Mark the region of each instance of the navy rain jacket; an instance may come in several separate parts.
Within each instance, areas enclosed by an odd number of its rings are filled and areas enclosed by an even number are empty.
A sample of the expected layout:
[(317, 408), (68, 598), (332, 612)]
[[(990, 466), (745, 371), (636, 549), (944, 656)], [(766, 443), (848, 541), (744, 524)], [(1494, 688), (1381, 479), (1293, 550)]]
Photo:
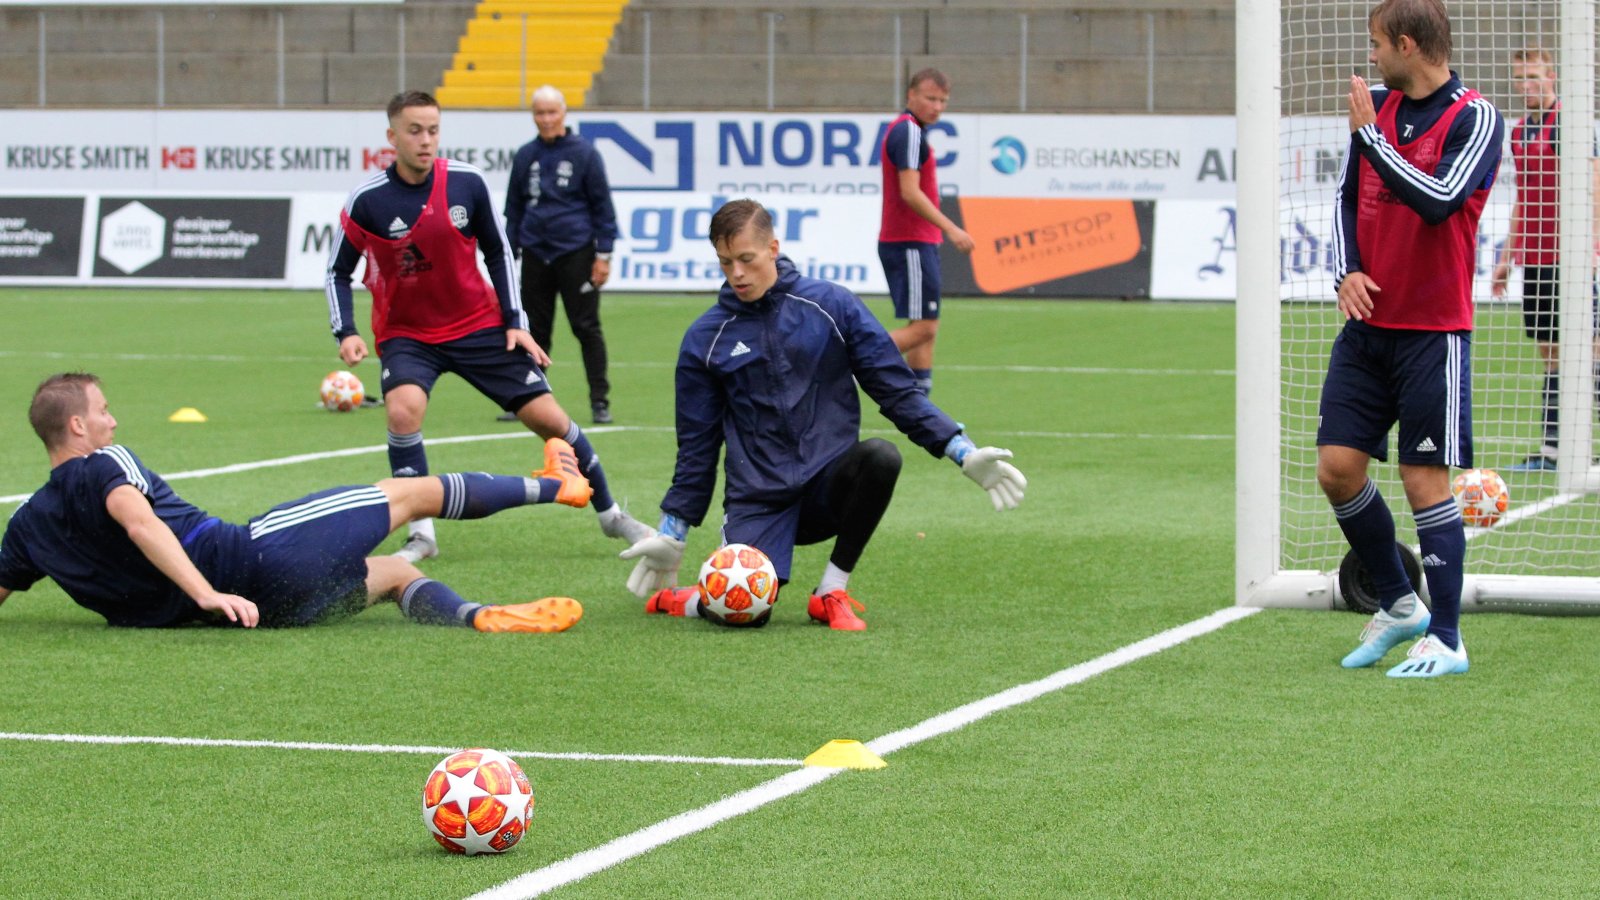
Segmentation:
[(912, 373), (885, 330), (859, 298), (837, 284), (801, 276), (790, 260), (779, 257), (777, 284), (753, 304), (741, 302), (725, 282), (715, 305), (692, 324), (683, 337), (676, 372), (676, 421), (679, 449), (672, 486), (661, 504), (662, 511), (696, 526), (702, 523), (715, 489), (717, 455), (726, 443), (726, 500), (785, 506), (797, 500), (804, 485), (859, 440), (861, 411), (856, 383), (879, 405), (880, 412), (917, 444), (937, 457), (961, 427), (917, 390)]

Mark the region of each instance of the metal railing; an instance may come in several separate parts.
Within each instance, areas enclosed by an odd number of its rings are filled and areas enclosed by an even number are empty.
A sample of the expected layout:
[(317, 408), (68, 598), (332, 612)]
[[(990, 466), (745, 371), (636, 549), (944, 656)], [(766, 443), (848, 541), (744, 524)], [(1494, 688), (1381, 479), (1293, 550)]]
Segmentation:
[[(1019, 10), (956, 11), (978, 25), (970, 51), (961, 35), (952, 36), (948, 6), (919, 11), (865, 2), (858, 6), (742, 10), (725, 21), (735, 36), (706, 40), (707, 51), (685, 50), (684, 6), (635, 6), (626, 12), (587, 104), (604, 108), (685, 109), (714, 107), (714, 90), (732, 107), (769, 109), (879, 108), (901, 104), (909, 71), (930, 61), (954, 73), (960, 108), (971, 111), (1224, 112), (1232, 96), (1232, 47), (1206, 49), (1210, 57), (1187, 52), (1185, 29), (1231, 25), (1232, 12), (1210, 3), (1129, 9), (1103, 3), (1079, 12), (1051, 6)], [(438, 85), (473, 9), (466, 3), (408, 3), (403, 6), (150, 7), (0, 7), (0, 61), (12, 57), (11, 72), (28, 70), (16, 58), (35, 55), (36, 84), (0, 83), (0, 106), (363, 106), (384, 100), (394, 90)], [(520, 97), (528, 96), (540, 59), (529, 50), (528, 17), (522, 15)], [(1215, 95), (1214, 109), (1172, 98), (1204, 91)], [(718, 57), (740, 64), (737, 74), (718, 79)], [(795, 87), (836, 64), (808, 95)], [(197, 16), (223, 17), (213, 32)], [(1195, 65), (1208, 65), (1196, 84)]]
[[(11, 71), (34, 71), (33, 85), (24, 78), (0, 82), (0, 106), (353, 106), (382, 101), (396, 90), (436, 86), (472, 8), (460, 3), (394, 5), (241, 6), (0, 7), (0, 63), (9, 60)], [(16, 64), (27, 56), (35, 57), (31, 66)], [(432, 83), (412, 85), (413, 76)]]
[[(1045, 68), (1059, 62), (1049, 56), (1053, 48), (1030, 39), (1030, 27), (1041, 16), (1070, 16), (1074, 12), (1058, 10), (991, 13), (1014, 18), (1014, 43), (991, 52), (1017, 61), (1014, 73), (1006, 78), (1011, 95), (1003, 99), (986, 96), (986, 109), (1029, 112), (1030, 65), (1042, 61)], [(1171, 78), (1162, 65), (1162, 55), (1157, 50), (1160, 22), (1153, 11), (1137, 13), (1141, 34), (1136, 54), (1118, 54), (1118, 61), (1138, 67), (1141, 83), (1138, 100), (1117, 105), (1122, 112), (1157, 112), (1163, 78)], [(906, 47), (906, 33), (925, 21), (929, 14), (894, 11), (887, 20), (885, 45), (889, 60), (882, 77), (886, 104), (897, 107), (906, 94), (906, 77), (912, 59), (939, 54), (909, 52)], [(760, 64), (766, 93), (757, 104), (771, 110), (788, 106), (778, 98), (786, 67), (794, 67), (795, 59), (804, 54), (784, 49), (784, 25), (791, 17), (780, 10), (762, 13), (764, 51)], [(656, 104), (652, 86), (661, 79), (661, 71), (674, 66), (677, 54), (656, 52), (656, 12), (642, 9), (629, 21), (638, 41), (637, 105), (648, 110)], [(1216, 113), (1226, 110), (1232, 96), (1232, 82), (1216, 86)], [(606, 83), (613, 93), (630, 93), (624, 84), (613, 78)], [(1232, 46), (1223, 64), (1232, 76)], [(840, 10), (834, 12), (844, 21), (850, 10)], [(679, 106), (668, 101), (663, 107)]]

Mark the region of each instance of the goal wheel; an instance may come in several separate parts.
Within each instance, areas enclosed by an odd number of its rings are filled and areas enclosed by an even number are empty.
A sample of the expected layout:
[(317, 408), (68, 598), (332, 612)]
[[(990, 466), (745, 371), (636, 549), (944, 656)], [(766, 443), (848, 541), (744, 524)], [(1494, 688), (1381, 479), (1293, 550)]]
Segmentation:
[[(1338, 575), (1340, 592), (1348, 609), (1365, 614), (1376, 613), (1381, 607), (1370, 575), (1353, 549), (1347, 552), (1340, 565)], [(1415, 553), (1404, 543), (1396, 542), (1405, 572), (1413, 590), (1421, 597), (1424, 593), (1424, 578), (1420, 561)]]

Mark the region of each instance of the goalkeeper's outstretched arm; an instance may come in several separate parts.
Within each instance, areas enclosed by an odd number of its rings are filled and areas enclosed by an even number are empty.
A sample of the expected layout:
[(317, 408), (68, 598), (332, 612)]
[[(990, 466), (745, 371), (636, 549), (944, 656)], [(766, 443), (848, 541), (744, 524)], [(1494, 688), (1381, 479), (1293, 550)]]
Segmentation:
[(975, 482), (988, 493), (996, 511), (1016, 508), (1023, 498), (1028, 480), (1017, 468), (1005, 461), (1013, 457), (1012, 451), (994, 447), (978, 447), (963, 433), (958, 433), (947, 443), (944, 454), (959, 465), (964, 475)]

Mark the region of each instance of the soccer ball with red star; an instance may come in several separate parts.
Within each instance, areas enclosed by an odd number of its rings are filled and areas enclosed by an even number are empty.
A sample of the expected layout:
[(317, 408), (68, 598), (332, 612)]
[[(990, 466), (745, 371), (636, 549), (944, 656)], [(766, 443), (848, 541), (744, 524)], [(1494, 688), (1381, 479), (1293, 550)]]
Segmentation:
[(423, 821), (436, 841), (452, 853), (471, 855), (505, 852), (518, 844), (526, 832), (535, 806), (531, 784), (518, 764), (500, 752), (481, 748), (458, 751), (445, 758), (431, 772), (423, 788), (422, 807)]
[(320, 389), (320, 402), (327, 410), (338, 412), (348, 412), (361, 406), (365, 398), (364, 387), (361, 381), (352, 373), (347, 371), (335, 371), (329, 373), (322, 382)]
[(701, 568), (698, 581), (702, 615), (727, 626), (760, 627), (767, 622), (778, 592), (778, 578), (773, 564), (764, 552), (750, 545), (735, 543), (724, 546), (713, 552)]

